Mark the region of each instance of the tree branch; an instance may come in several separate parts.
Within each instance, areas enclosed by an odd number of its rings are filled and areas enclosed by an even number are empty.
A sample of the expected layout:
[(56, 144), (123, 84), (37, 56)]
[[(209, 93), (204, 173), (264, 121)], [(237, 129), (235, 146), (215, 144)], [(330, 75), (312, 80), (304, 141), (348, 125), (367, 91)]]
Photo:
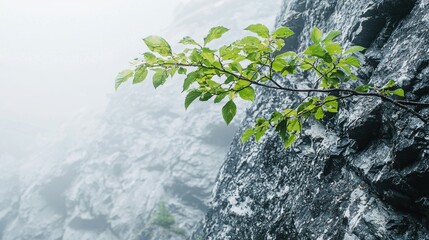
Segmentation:
[[(356, 96), (376, 97), (386, 102), (389, 102), (396, 106), (409, 112), (424, 122), (427, 123), (429, 119), (425, 117), (411, 108), (405, 105), (409, 105), (429, 107), (429, 103), (417, 102), (402, 100), (395, 100), (379, 93), (373, 92), (359, 92), (355, 90), (351, 89), (344, 88), (322, 89), (310, 88), (306, 89), (302, 89), (286, 87), (282, 86), (278, 83), (271, 77), (267, 79), (275, 85), (275, 86), (268, 85), (263, 83), (261, 83), (261, 79), (257, 80), (250, 79), (243, 76), (227, 70), (224, 68), (221, 62), (221, 68), (214, 66), (208, 66), (201, 64), (179, 63), (162, 63), (164, 64), (150, 65), (146, 65), (149, 67), (164, 67), (169, 65), (173, 66), (190, 67), (200, 67), (200, 68), (217, 70), (226, 74), (231, 75), (237, 79), (247, 81), (253, 84), (267, 88), (285, 91), (294, 92), (300, 92), (309, 93), (313, 92), (324, 93), (346, 93), (350, 94), (349, 97)], [(322, 73), (322, 77), (324, 76)]]

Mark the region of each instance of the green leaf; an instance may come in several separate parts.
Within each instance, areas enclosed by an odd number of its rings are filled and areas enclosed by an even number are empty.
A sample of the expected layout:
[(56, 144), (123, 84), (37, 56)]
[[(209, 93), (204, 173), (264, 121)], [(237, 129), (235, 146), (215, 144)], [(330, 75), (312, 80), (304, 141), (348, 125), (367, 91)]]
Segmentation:
[(381, 88), (384, 89), (388, 89), (393, 87), (396, 86), (396, 82), (393, 80), (389, 80), (388, 83), (387, 83)]
[(270, 123), (264, 118), (259, 118), (257, 119), (256, 120), (256, 127), (254, 128), (255, 130), (255, 139), (257, 143), (260, 139), (265, 133), (268, 129)]
[(323, 34), (321, 30), (316, 27), (314, 27), (311, 32), (311, 36), (310, 34), (311, 39), (313, 42), (314, 43), (319, 43)]
[(326, 53), (322, 58), (324, 61), (328, 63), (332, 63), (333, 60), (331, 55), (328, 53)]
[(202, 58), (201, 56), (201, 52), (196, 49), (193, 49), (193, 50), (190, 56), (189, 55), (189, 60), (190, 60), (194, 63), (199, 63)]
[(341, 34), (341, 31), (330, 31), (327, 35), (323, 40), (324, 43), (330, 42), (334, 39), (339, 35)]
[(217, 26), (219, 27), (214, 27), (210, 30), (208, 35), (204, 38), (204, 46), (213, 40), (220, 38), (225, 33), (230, 29), (228, 29), (222, 26)]
[(268, 129), (268, 127), (264, 125), (261, 126), (256, 128), (255, 129), (255, 138), (256, 142), (258, 142)]
[(246, 88), (246, 87), (251, 85), (251, 82), (244, 80), (239, 80), (234, 87), (234, 90), (238, 91), (239, 90)]
[(224, 84), (228, 84), (236, 80), (234, 76), (233, 75), (229, 75), (231, 76), (228, 76), (224, 82)]
[(225, 121), (228, 126), (233, 119), (236, 113), (236, 104), (231, 100), (230, 100), (223, 106), (222, 110), (222, 114)]
[(349, 75), (353, 75), (352, 71), (351, 70), (347, 65), (342, 64), (341, 69), (342, 69)]
[(333, 54), (340, 54), (342, 53), (342, 49), (340, 45), (336, 43), (328, 43), (330, 44), (326, 44), (325, 48), (328, 52), (328, 53), (332, 55)]
[(182, 92), (188, 90), (192, 83), (194, 83), (196, 80), (200, 75), (201, 74), (197, 71), (189, 73), (185, 79), (183, 84), (183, 88)]
[(332, 78), (336, 78), (342, 81), (347, 81), (345, 72), (339, 69), (335, 70), (332, 70), (332, 74), (329, 76)]
[(201, 56), (205, 59), (211, 64), (215, 61), (214, 55), (214, 51), (211, 50), (207, 48), (203, 48), (202, 51)]
[(279, 113), (281, 112), (275, 111), (271, 114), (270, 120), (269, 121), (274, 124), (278, 124), (278, 123), (282, 118), (283, 120), (283, 114)]
[(380, 93), (386, 96), (390, 95), (393, 93), (389, 90), (385, 90)]
[(351, 56), (347, 56), (349, 57), (344, 58), (341, 62), (349, 65), (357, 67), (361, 67), (361, 64), (358, 58)]
[(197, 42), (190, 37), (188, 36), (185, 37), (181, 40), (178, 42), (185, 45), (193, 45), (200, 46)]
[(312, 109), (314, 106), (313, 102), (311, 100), (307, 100), (303, 102), (298, 106), (297, 111), (297, 112), (301, 114), (304, 110), (305, 111), (309, 109)]
[(288, 51), (283, 53), (282, 53), (278, 55), (275, 56), (278, 58), (282, 58), (295, 59), (297, 57), (297, 53), (296, 53), (292, 51)]
[(128, 70), (124, 70), (119, 73), (118, 74), (115, 81), (115, 90), (123, 83), (127, 81), (127, 80), (133, 76), (134, 72), (135, 71), (131, 70), (127, 69)]
[(243, 133), (241, 137), (241, 141), (243, 144), (249, 140), (247, 139), (249, 139), (255, 134), (255, 130), (252, 128), (247, 129), (244, 133)]
[(281, 120), (283, 121), (280, 121), (277, 125), (275, 129), (278, 133), (283, 141), (286, 141), (287, 139), (287, 121), (285, 120)]
[(360, 52), (366, 49), (366, 48), (359, 46), (353, 46), (349, 48), (343, 53), (346, 54), (350, 54), (358, 52)]
[(322, 119), (324, 116), (324, 114), (323, 109), (319, 107), (316, 111), (314, 115), (314, 117), (318, 120)]
[(200, 101), (207, 101), (214, 95), (208, 92), (204, 92), (200, 97)]
[(185, 109), (187, 109), (192, 102), (196, 99), (200, 97), (202, 93), (201, 91), (197, 90), (193, 89), (195, 90), (190, 91), (187, 95), (185, 99)]
[(286, 140), (284, 144), (285, 148), (289, 148), (295, 141), (296, 140), (296, 136), (295, 134), (291, 134)]
[(304, 51), (304, 54), (306, 54), (311, 56), (315, 56), (320, 58), (324, 58), (328, 52), (319, 44), (314, 44), (310, 46)]
[(394, 94), (398, 96), (403, 97), (405, 96), (405, 93), (403, 89), (399, 88), (395, 90), (394, 89), (393, 94)]
[(239, 54), (241, 50), (241, 49), (230, 46), (224, 46), (219, 49), (219, 53), (223, 60), (231, 60), (236, 58)]
[(241, 64), (240, 64), (237, 62), (233, 62), (229, 64), (230, 68), (234, 71), (241, 73), (243, 69), (242, 68)]
[(281, 72), (288, 64), (288, 62), (284, 59), (280, 58), (276, 58), (273, 62), (272, 65), (272, 69), (277, 72)]
[(133, 84), (136, 84), (141, 82), (144, 81), (147, 76), (148, 72), (147, 67), (143, 65), (140, 65), (136, 70), (134, 75)]
[(168, 74), (172, 77), (174, 76), (177, 71), (177, 67), (172, 67), (168, 70)]
[(269, 36), (269, 30), (265, 25), (261, 24), (253, 24), (244, 29), (255, 33), (259, 36), (263, 38), (268, 38)]
[(334, 113), (338, 112), (338, 102), (337, 97), (330, 95), (324, 99), (324, 105), (325, 109), (329, 112)]
[(282, 39), (276, 39), (278, 40), (274, 40), (275, 44), (274, 46), (276, 50), (281, 50), (285, 45), (285, 41)]
[(216, 96), (214, 100), (214, 103), (218, 103), (222, 101), (228, 94), (228, 92), (223, 92), (225, 93), (222, 93)]
[(360, 92), (368, 92), (370, 89), (370, 85), (366, 84), (367, 85), (362, 85), (356, 88), (355, 91)]
[(295, 34), (294, 33), (291, 29), (290, 29), (286, 27), (281, 27), (274, 31), (274, 32), (272, 36), (274, 37), (272, 38), (287, 38)]
[(290, 132), (300, 132), (301, 130), (302, 124), (298, 118), (292, 118), (287, 121), (287, 130)]
[(298, 113), (296, 109), (285, 109), (283, 112), (283, 114), (287, 117), (296, 116)]
[(223, 60), (233, 60), (238, 59), (236, 58), (241, 55), (239, 54), (241, 50), (242, 49), (228, 47), (226, 48), (224, 48), (220, 53)]
[(153, 86), (156, 88), (164, 84), (165, 83), (168, 76), (168, 72), (165, 70), (159, 70), (161, 69), (157, 70), (153, 76)]
[(257, 52), (253, 52), (249, 54), (246, 57), (246, 59), (251, 60), (249, 61), (255, 62), (259, 60), (261, 55), (261, 54)]
[(239, 41), (239, 44), (248, 45), (256, 45), (261, 43), (261, 40), (259, 38), (252, 36), (249, 36), (245, 37)]
[(151, 51), (158, 53), (163, 56), (168, 56), (172, 54), (170, 45), (167, 42), (167, 41), (160, 37), (158, 36), (152, 35), (143, 39), (146, 44)]
[(148, 52), (144, 53), (144, 56), (146, 63), (151, 64), (155, 64), (157, 60), (156, 56), (152, 53), (151, 52)]
[[(214, 81), (211, 79), (209, 79), (205, 78), (206, 83), (211, 89), (215, 90), (219, 90), (218, 88), (222, 85), (218, 83), (219, 82)], [(217, 93), (216, 91), (215, 93)]]
[(302, 63), (300, 66), (301, 69), (305, 71), (310, 69), (314, 67), (310, 64), (306, 63)]
[(255, 92), (253, 88), (250, 86), (249, 86), (245, 88), (240, 90), (238, 93), (239, 93), (239, 95), (243, 100), (254, 101), (255, 96)]
[(182, 67), (179, 67), (178, 70), (178, 74), (186, 74), (187, 73), (187, 69)]

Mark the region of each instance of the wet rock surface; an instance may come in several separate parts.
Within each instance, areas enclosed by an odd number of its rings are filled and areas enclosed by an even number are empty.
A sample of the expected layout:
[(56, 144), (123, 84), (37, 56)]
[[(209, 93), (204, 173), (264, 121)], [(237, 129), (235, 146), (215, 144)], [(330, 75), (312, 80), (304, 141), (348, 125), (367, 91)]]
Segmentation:
[[(257, 100), (249, 109), (218, 176), (212, 204), (204, 222), (193, 238), (214, 239), (384, 239), (429, 239), (429, 126), (408, 113), (375, 99), (356, 98), (343, 104), (342, 109), (338, 115), (321, 123), (311, 122), (293, 148), (286, 151), (275, 133), (271, 132), (258, 143), (251, 141), (242, 146), (239, 139), (242, 132), (253, 123), (255, 118), (297, 103), (303, 97), (259, 88)], [(366, 61), (366, 65), (360, 74), (363, 82), (382, 85), (390, 79), (398, 80), (407, 93), (406, 98), (426, 102), (429, 98), (428, 66), (429, 52), (429, 0), (410, 1), (404, 0), (341, 1), (335, 0), (286, 0), (283, 5), (277, 24), (291, 27), (297, 35), (286, 42), (285, 50), (301, 50), (308, 46), (310, 29), (315, 25), (326, 31), (337, 29), (342, 30), (341, 42), (346, 45), (357, 44), (368, 48), (362, 56)], [(284, 84), (302, 84), (302, 79), (284, 79)], [(420, 113), (425, 113), (423, 109), (416, 108)]]

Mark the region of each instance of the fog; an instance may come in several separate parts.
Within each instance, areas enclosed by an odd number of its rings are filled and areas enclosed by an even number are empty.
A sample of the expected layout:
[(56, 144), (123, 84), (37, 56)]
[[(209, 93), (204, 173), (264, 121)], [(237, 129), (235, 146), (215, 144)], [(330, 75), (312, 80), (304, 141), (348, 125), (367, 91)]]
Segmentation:
[(109, 95), (114, 93), (113, 80), (117, 72), (127, 66), (129, 60), (135, 57), (143, 47), (142, 37), (151, 34), (161, 35), (172, 21), (173, 10), (185, 1), (159, 0), (155, 1), (141, 0), (93, 0), (89, 1), (45, 0), (34, 1), (28, 0), (0, 0), (0, 7), (0, 154), (6, 153), (20, 157), (54, 137), (62, 124), (80, 112), (102, 111), (107, 104)]

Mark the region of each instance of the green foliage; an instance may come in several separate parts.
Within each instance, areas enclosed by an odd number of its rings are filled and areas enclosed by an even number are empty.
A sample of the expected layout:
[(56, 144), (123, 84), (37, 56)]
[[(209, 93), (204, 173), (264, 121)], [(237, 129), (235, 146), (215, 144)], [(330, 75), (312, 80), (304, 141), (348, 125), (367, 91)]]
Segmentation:
[(158, 36), (153, 36), (153, 35), (143, 39), (146, 44), (150, 50), (163, 56), (168, 56), (172, 54), (170, 45), (162, 38)]
[(310, 36), (313, 43), (316, 44), (320, 42), (321, 40), (322, 35), (323, 35), (322, 31), (321, 31), (317, 28), (316, 27), (312, 29), (311, 34)]
[(268, 38), (269, 36), (269, 30), (265, 25), (261, 24), (255, 24), (251, 25), (244, 29), (255, 33), (260, 37), (263, 38)]
[(394, 94), (400, 97), (404, 97), (405, 95), (405, 94), (404, 90), (399, 88), (399, 89), (394, 90), (393, 93)]
[(168, 228), (172, 227), (175, 223), (175, 220), (173, 216), (168, 210), (164, 202), (160, 202), (153, 218), (151, 222), (152, 224), (160, 226), (164, 228)]
[(155, 72), (154, 76), (153, 74), (153, 86), (156, 88), (164, 84), (165, 83), (167, 78), (168, 78), (168, 74), (167, 70), (162, 69), (157, 69)]
[(281, 27), (279, 28), (273, 32), (273, 38), (277, 39), (278, 38), (288, 38), (293, 35), (294, 35), (294, 32), (290, 29), (286, 27)]
[(134, 75), (134, 71), (127, 69), (128, 70), (124, 70), (119, 73), (118, 74), (115, 81), (115, 89), (117, 89), (121, 84), (125, 82)]
[[(183, 90), (186, 94), (185, 101), (185, 108), (189, 107), (195, 100), (208, 101), (212, 99), (214, 103), (226, 102), (222, 108), (222, 115), (226, 124), (230, 124), (237, 112), (236, 100), (241, 99), (248, 101), (255, 101), (255, 86), (262, 87), (267, 87), (296, 94), (300, 92), (308, 93), (304, 100), (295, 106), (287, 106), (283, 109), (279, 109), (270, 115), (256, 119), (255, 125), (244, 132), (241, 138), (243, 143), (253, 138), (258, 142), (270, 128), (276, 131), (284, 143), (285, 147), (290, 147), (298, 138), (307, 119), (311, 118), (320, 121), (340, 111), (340, 101), (353, 96), (375, 96), (393, 102), (391, 96), (404, 97), (405, 93), (403, 89), (398, 88), (395, 81), (391, 80), (385, 85), (380, 87), (369, 84), (362, 85), (352, 89), (350, 82), (357, 79), (356, 70), (362, 66), (361, 61), (355, 54), (366, 49), (359, 46), (352, 46), (346, 49), (334, 40), (341, 34), (340, 30), (323, 33), (319, 28), (313, 28), (309, 37), (312, 43), (303, 52), (280, 52), (285, 44), (285, 40), (294, 34), (292, 30), (286, 27), (281, 27), (270, 32), (268, 28), (261, 24), (253, 24), (244, 29), (253, 34), (237, 40), (229, 44), (223, 45), (218, 48), (208, 47), (209, 43), (222, 37), (229, 29), (221, 26), (212, 28), (204, 39), (202, 44), (187, 35), (179, 42), (187, 47), (181, 52), (172, 52), (170, 45), (163, 38), (156, 36), (150, 36), (143, 39), (150, 51), (143, 54), (143, 58), (137, 60), (133, 70), (125, 70), (118, 74), (115, 84), (116, 88), (134, 75), (133, 83), (140, 83), (145, 79), (149, 71), (154, 73), (152, 78), (154, 87), (159, 87), (176, 74), (184, 75)], [(290, 85), (287, 80), (288, 75), (313, 76), (314, 82), (308, 81), (309, 87), (300, 89), (288, 87)], [(155, 218), (158, 225), (169, 226), (174, 224), (174, 220), (161, 208), (159, 217)]]
[(206, 45), (213, 40), (220, 38), (225, 33), (230, 29), (228, 29), (224, 27), (220, 26), (218, 27), (214, 27), (210, 30), (208, 34), (204, 39), (204, 45)]
[(169, 212), (164, 202), (160, 202), (154, 216), (152, 217), (151, 224), (160, 226), (161, 227), (167, 230), (175, 233), (181, 235), (186, 235), (186, 230), (174, 226), (175, 222), (174, 216)]
[(232, 120), (236, 114), (236, 104), (231, 100), (227, 102), (222, 109), (222, 114), (224, 119), (227, 125), (228, 124), (232, 121)]
[(136, 70), (134, 74), (134, 77), (133, 84), (137, 84), (142, 82), (143, 81), (144, 81), (147, 76), (148, 72), (147, 67), (144, 65), (140, 65)]
[(185, 109), (187, 109), (192, 102), (201, 96), (202, 92), (199, 90), (195, 89), (193, 90), (188, 92), (188, 93), (185, 99)]

